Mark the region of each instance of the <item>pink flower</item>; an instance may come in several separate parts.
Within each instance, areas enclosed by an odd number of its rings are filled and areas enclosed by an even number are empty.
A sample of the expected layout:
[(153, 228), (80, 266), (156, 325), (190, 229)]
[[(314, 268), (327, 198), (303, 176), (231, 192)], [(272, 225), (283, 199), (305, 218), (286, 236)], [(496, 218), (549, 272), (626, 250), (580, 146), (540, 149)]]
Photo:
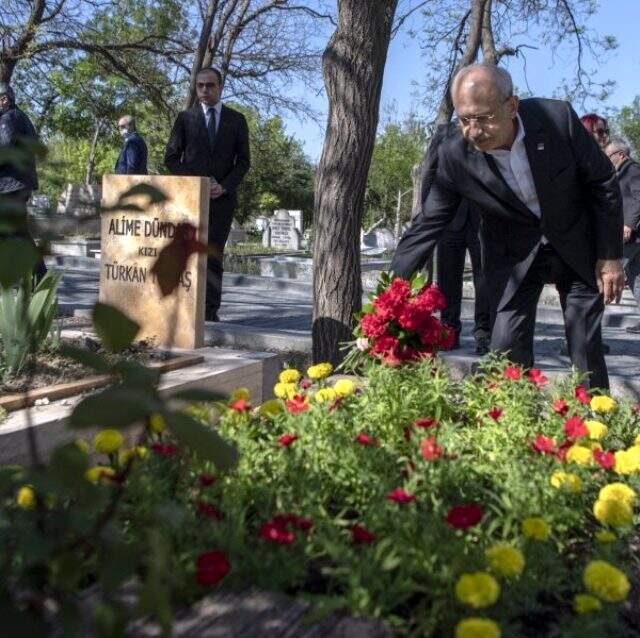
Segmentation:
[(580, 385), (575, 388), (574, 394), (577, 400), (581, 403), (585, 405), (589, 405), (591, 400), (588, 392), (584, 386)]
[(498, 406), (494, 406), (488, 413), (488, 417), (489, 415), (495, 422), (499, 421), (503, 414), (503, 410), (502, 408)]
[(568, 439), (575, 440), (584, 437), (588, 435), (588, 430), (583, 420), (578, 416), (573, 416), (565, 421), (564, 428), (565, 433)]
[(541, 370), (537, 369), (531, 369), (528, 373), (528, 377), (531, 382), (539, 388), (544, 387), (548, 382), (547, 377), (543, 374)]
[(504, 378), (515, 381), (522, 379), (522, 371), (519, 367), (513, 366), (509, 366), (503, 371)]
[(294, 442), (298, 440), (298, 436), (294, 434), (283, 434), (278, 438), (278, 443), (280, 447), (290, 447)]
[(443, 448), (438, 445), (435, 437), (430, 437), (425, 439), (421, 443), (421, 455), (425, 460), (430, 461), (436, 460), (442, 456), (444, 451)]
[(540, 454), (549, 455), (555, 454), (556, 450), (556, 444), (553, 438), (547, 437), (543, 435), (538, 435), (531, 444), (532, 449), (536, 452)]
[(361, 431), (355, 438), (355, 442), (363, 446), (368, 446), (379, 447), (379, 441), (375, 438)]
[(445, 519), (448, 524), (455, 529), (465, 530), (478, 524), (481, 520), (483, 516), (483, 512), (479, 505), (471, 503), (463, 505), (455, 506), (450, 509)]
[(231, 567), (229, 562), (224, 553), (219, 551), (214, 551), (201, 554), (196, 561), (196, 579), (197, 583), (203, 586), (214, 586), (224, 578), (229, 572)]
[(593, 459), (597, 462), (599, 466), (606, 470), (612, 470), (615, 466), (615, 456), (613, 452), (594, 449), (593, 452)]
[(386, 497), (387, 500), (400, 504), (409, 504), (416, 500), (416, 496), (407, 492), (401, 488), (397, 488), (388, 493)]
[(552, 407), (553, 407), (553, 411), (563, 416), (567, 413), (569, 407), (566, 401), (562, 399), (558, 399), (553, 402)]
[(353, 544), (359, 545), (364, 544), (373, 544), (376, 540), (376, 535), (371, 532), (364, 527), (358, 524), (354, 524), (351, 528), (352, 540)]

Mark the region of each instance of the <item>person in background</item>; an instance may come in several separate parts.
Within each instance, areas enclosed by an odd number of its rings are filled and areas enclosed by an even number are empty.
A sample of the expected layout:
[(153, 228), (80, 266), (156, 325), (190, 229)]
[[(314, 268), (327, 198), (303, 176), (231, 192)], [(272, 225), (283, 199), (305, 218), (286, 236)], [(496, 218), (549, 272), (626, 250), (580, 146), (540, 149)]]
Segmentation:
[(605, 147), (609, 141), (610, 132), (607, 119), (595, 113), (589, 113), (582, 116), (580, 120), (583, 125), (596, 141), (601, 148)]
[(121, 175), (147, 175), (147, 159), (148, 153), (146, 144), (144, 140), (136, 130), (135, 116), (125, 115), (118, 122), (118, 130), (124, 141), (123, 146), (115, 166), (115, 173)]
[[(627, 282), (640, 309), (640, 165), (631, 158), (631, 152), (629, 144), (621, 138), (612, 138), (605, 148), (605, 152), (616, 169), (622, 195), (624, 220), (623, 235), (623, 261)], [(626, 328), (627, 332), (634, 334), (640, 334), (640, 323)]]

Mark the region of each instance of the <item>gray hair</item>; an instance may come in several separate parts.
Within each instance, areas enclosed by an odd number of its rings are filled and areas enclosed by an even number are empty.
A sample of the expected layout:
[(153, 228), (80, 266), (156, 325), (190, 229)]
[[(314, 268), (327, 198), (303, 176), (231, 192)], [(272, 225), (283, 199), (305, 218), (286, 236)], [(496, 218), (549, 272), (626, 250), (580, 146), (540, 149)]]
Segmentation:
[(620, 137), (613, 137), (606, 146), (606, 150), (611, 148), (614, 151), (619, 151), (623, 153), (626, 157), (631, 158), (631, 148), (629, 143), (624, 139)]
[(136, 130), (136, 124), (135, 117), (132, 115), (124, 115), (119, 119), (119, 123), (121, 122), (129, 128), (129, 130), (134, 131)]
[(455, 75), (451, 83), (451, 94), (452, 98), (461, 82), (471, 73), (478, 70), (485, 70), (490, 76), (492, 83), (498, 90), (501, 98), (505, 100), (513, 95), (513, 82), (509, 73), (506, 69), (487, 63), (475, 63), (461, 68)]

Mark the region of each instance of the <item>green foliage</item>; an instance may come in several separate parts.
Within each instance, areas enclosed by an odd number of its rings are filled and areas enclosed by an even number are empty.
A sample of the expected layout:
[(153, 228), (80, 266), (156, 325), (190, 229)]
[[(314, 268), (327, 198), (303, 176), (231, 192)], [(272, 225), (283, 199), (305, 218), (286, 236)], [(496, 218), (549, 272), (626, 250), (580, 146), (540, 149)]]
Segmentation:
[[(21, 372), (28, 360), (30, 354), (38, 352), (44, 345), (51, 331), (52, 324), (57, 315), (57, 290), (61, 278), (59, 274), (48, 272), (35, 287), (31, 275), (23, 275), (16, 291), (12, 287), (0, 288), (0, 338), (2, 342), (1, 356), (5, 367), (5, 374), (16, 375)], [(31, 269), (32, 263), (18, 262), (24, 270)]]
[(640, 97), (638, 95), (630, 106), (626, 106), (621, 109), (614, 120), (614, 128), (624, 137), (630, 142), (634, 156), (637, 161), (640, 157)]

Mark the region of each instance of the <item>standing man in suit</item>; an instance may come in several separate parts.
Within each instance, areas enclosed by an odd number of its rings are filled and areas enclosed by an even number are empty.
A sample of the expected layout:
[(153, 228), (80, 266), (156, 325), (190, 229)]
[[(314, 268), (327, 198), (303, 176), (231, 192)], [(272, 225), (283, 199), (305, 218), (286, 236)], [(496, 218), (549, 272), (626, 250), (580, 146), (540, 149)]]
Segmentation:
[(210, 178), (209, 243), (216, 253), (207, 259), (207, 284), (205, 310), (205, 319), (209, 321), (219, 321), (218, 312), (221, 301), (224, 249), (230, 230), (234, 211), (237, 204), (236, 190), (250, 167), (250, 154), (248, 128), (245, 117), (239, 112), (222, 104), (221, 95), (223, 87), (222, 76), (219, 70), (214, 68), (204, 68), (199, 71), (196, 78), (197, 104), (191, 108), (178, 114), (172, 130), (165, 154), (165, 163), (171, 174), (180, 175), (205, 176)]
[(118, 122), (118, 129), (124, 141), (123, 147), (116, 163), (115, 170), (116, 174), (124, 175), (128, 174), (139, 175), (147, 175), (147, 146), (143, 139), (136, 130), (135, 118), (130, 115), (124, 115)]
[(406, 278), (423, 265), (464, 197), (481, 211), (484, 269), (491, 302), (492, 322), (491, 350), (507, 353), (511, 360), (526, 367), (534, 366), (533, 341), (537, 305), (544, 283), (554, 283), (559, 291), (570, 357), (578, 371), (589, 374), (590, 387), (609, 388), (607, 369), (602, 351), (601, 326), (604, 304), (619, 300), (623, 290), (622, 249), (622, 209), (620, 191), (613, 167), (581, 123), (570, 104), (560, 101), (535, 98), (520, 101), (513, 93), (513, 84), (508, 72), (492, 65), (474, 64), (459, 70), (452, 83), (451, 95), (460, 123), (460, 129), (447, 135), (438, 150), (438, 170), (422, 210), (400, 242), (390, 269)]
[[(442, 322), (452, 328), (455, 334), (454, 348), (459, 347), (459, 339), (462, 326), (460, 322), (465, 260), (467, 249), (470, 253), (475, 294), (474, 307), (474, 328), (473, 332), (476, 343), (475, 353), (483, 355), (489, 351), (490, 325), (490, 308), (481, 261), (481, 250), (479, 236), (480, 215), (473, 205), (464, 200), (458, 208), (454, 218), (440, 238), (436, 257), (437, 263), (437, 282), (447, 301), (447, 306), (441, 313)], [(431, 141), (422, 165), (423, 176), (422, 181), (421, 201), (425, 202), (437, 171), (438, 157), (438, 149), (443, 139), (448, 132), (456, 130), (457, 124), (452, 122), (438, 127)]]

